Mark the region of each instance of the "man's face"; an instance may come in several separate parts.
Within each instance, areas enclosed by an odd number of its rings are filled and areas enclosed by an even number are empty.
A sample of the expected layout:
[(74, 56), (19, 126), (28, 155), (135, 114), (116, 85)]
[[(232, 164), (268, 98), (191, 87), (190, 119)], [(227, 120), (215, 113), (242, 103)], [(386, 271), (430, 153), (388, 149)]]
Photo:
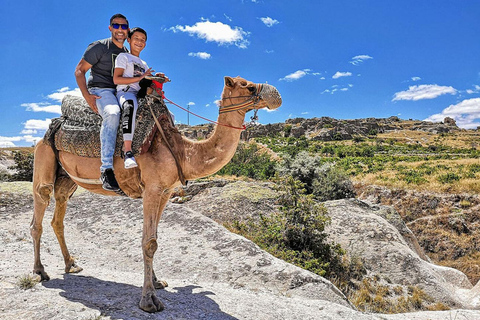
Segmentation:
[[(128, 25), (126, 20), (122, 18), (114, 18), (109, 28), (112, 34), (112, 38), (121, 43), (125, 43), (124, 42), (127, 38), (128, 32), (129, 30)], [(126, 29), (124, 29), (125, 27), (126, 25)]]

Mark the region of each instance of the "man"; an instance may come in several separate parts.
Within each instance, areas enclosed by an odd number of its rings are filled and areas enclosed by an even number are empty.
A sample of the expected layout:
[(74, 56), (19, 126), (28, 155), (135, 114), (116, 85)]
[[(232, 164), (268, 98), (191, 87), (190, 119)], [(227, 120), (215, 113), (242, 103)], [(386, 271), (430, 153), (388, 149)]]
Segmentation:
[[(113, 158), (115, 147), (117, 133), (121, 112), (116, 96), (116, 86), (113, 81), (114, 67), (114, 63), (117, 56), (121, 53), (129, 51), (123, 46), (129, 31), (129, 26), (128, 21), (124, 15), (120, 14), (116, 14), (111, 17), (110, 22), (109, 29), (111, 33), (111, 38), (95, 41), (89, 45), (75, 70), (75, 75), (78, 86), (81, 91), (84, 98), (93, 111), (101, 115), (102, 119), (102, 124), (100, 133), (101, 147), (101, 179), (104, 190), (115, 191), (120, 190), (113, 171)], [(86, 73), (91, 69), (89, 78), (87, 84), (86, 77)]]

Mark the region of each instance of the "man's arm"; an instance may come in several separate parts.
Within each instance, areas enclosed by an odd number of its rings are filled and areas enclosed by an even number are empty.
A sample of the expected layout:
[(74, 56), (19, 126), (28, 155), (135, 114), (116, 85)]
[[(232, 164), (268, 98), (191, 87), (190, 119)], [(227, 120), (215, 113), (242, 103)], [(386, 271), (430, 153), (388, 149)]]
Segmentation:
[(100, 98), (99, 96), (93, 95), (88, 92), (86, 80), (86, 73), (91, 69), (92, 65), (82, 58), (76, 67), (75, 72), (75, 76), (77, 84), (83, 96), (88, 104), (95, 113), (99, 113), (96, 105), (96, 99)]

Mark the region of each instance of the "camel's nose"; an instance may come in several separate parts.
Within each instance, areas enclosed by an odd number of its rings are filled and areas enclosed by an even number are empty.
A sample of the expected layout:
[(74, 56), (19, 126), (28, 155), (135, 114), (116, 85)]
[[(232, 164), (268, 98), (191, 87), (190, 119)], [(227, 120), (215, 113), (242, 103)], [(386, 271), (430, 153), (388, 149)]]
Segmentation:
[(277, 89), (273, 86), (268, 84), (260, 84), (259, 87), (260, 87), (258, 93), (261, 99), (265, 101), (268, 109), (272, 110), (276, 109), (281, 106), (282, 102), (282, 99), (280, 94)]

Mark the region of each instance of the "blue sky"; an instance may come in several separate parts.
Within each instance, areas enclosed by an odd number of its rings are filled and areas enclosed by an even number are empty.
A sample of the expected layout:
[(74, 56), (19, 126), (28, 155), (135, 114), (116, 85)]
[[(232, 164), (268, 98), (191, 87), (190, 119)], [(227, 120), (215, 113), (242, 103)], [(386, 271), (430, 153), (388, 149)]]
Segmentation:
[[(110, 16), (119, 12), (127, 16), (131, 27), (140, 26), (148, 32), (147, 46), (140, 56), (153, 68), (168, 75), (173, 81), (165, 85), (166, 97), (198, 114), (216, 120), (218, 112), (215, 102), (223, 90), (223, 76), (241, 76), (254, 82), (267, 82), (277, 87), (283, 98), (283, 106), (273, 112), (259, 111), (260, 123), (274, 123), (297, 117), (309, 118), (326, 116), (343, 119), (398, 116), (403, 119), (442, 121), (447, 115), (455, 119), (462, 128), (475, 128), (480, 125), (480, 1), (466, 0), (447, 1), (375, 0), (366, 1), (322, 0), (179, 0), (149, 1), (50, 1), (2, 0), (1, 10), (4, 27), (4, 39), (0, 57), (3, 73), (0, 85), (0, 101), (3, 111), (0, 129), (0, 146), (29, 146), (42, 138), (50, 120), (59, 116), (61, 97), (78, 92), (73, 72), (88, 44), (96, 40), (109, 37), (108, 24)], [(174, 106), (170, 106), (178, 122), (187, 123), (187, 114)], [(190, 116), (190, 124), (205, 123), (200, 119)]]

